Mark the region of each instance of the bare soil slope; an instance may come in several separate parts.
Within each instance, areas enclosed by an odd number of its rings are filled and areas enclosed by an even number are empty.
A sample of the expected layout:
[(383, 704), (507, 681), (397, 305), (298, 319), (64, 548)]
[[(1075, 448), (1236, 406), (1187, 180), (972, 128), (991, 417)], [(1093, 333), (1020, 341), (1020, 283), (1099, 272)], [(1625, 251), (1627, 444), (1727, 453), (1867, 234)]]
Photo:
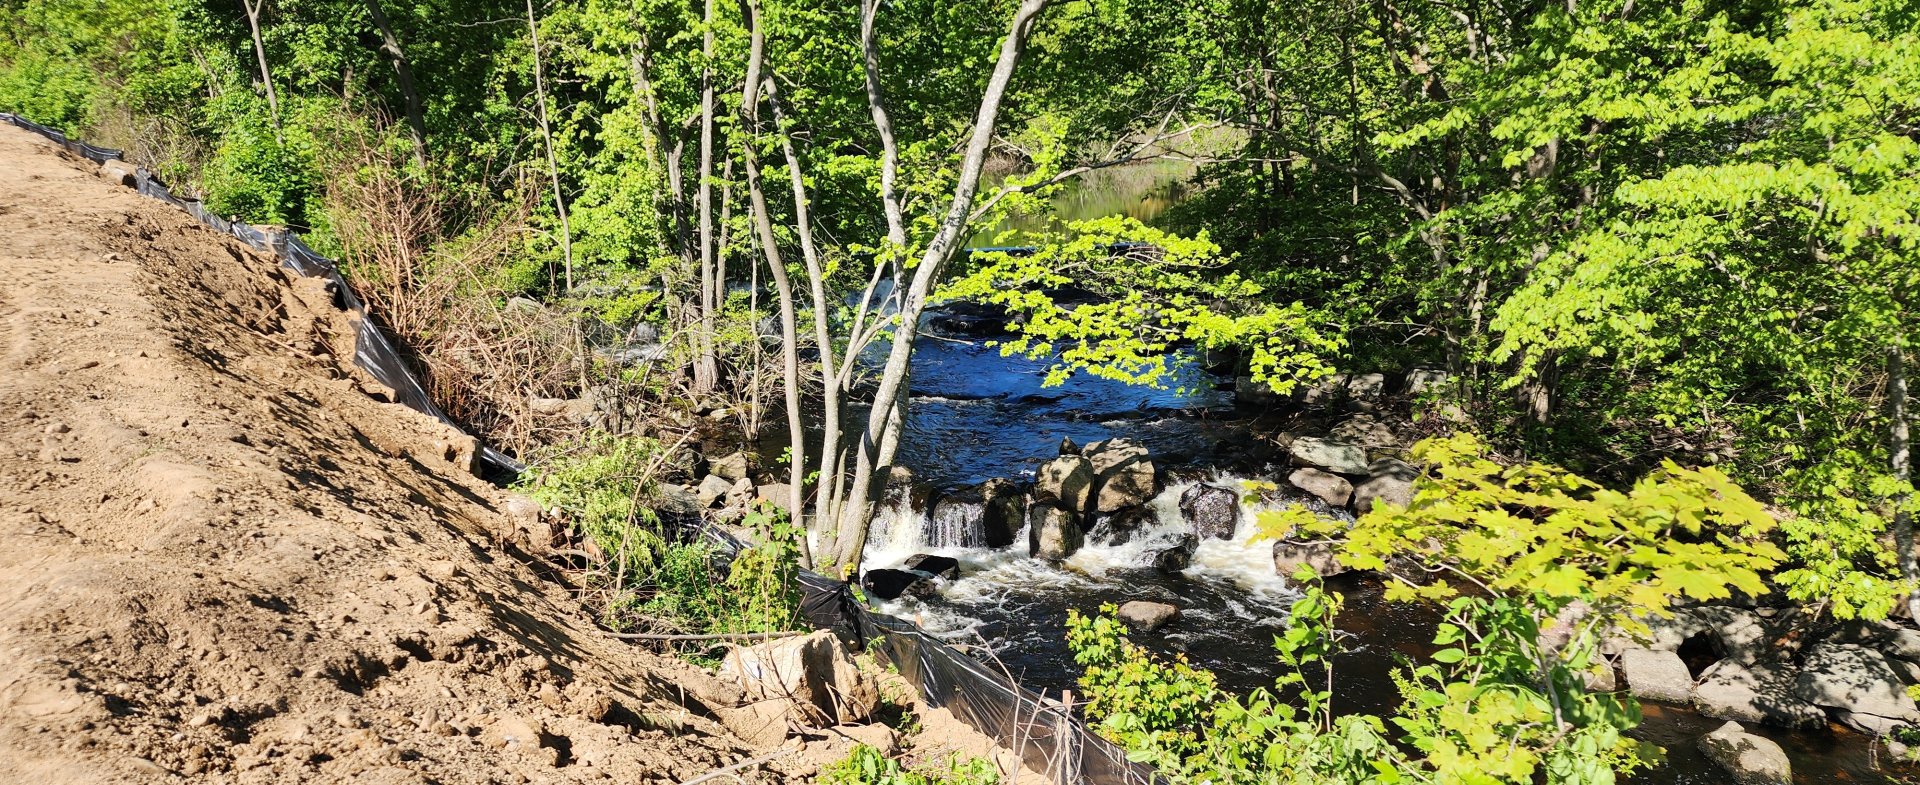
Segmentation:
[[(179, 211), (96, 177), (94, 167), (22, 131), (0, 125), (0, 782), (48, 784), (108, 782), (678, 782), (753, 755), (681, 695), (681, 686), (704, 677), (687, 666), (609, 641), (580, 621), (577, 605), (500, 543), (513, 528), (501, 511), (504, 496), (445, 459), (459, 453), (456, 435), (417, 413), (368, 397), (366, 380), (350, 368), (345, 320), (316, 281), (292, 281), (275, 263), (199, 226)], [(749, 781), (778, 781), (780, 774), (740, 772)]]

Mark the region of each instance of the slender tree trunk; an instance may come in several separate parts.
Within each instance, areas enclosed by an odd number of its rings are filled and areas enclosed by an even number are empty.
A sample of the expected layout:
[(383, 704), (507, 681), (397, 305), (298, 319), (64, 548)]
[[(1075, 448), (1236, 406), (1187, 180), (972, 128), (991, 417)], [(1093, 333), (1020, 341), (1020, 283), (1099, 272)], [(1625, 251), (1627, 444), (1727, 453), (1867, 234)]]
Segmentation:
[(382, 36), (382, 50), (390, 59), (405, 101), (408, 125), (414, 149), (414, 160), (417, 167), (424, 171), (426, 164), (426, 129), (421, 97), (411, 68), (398, 38), (388, 21), (379, 0), (365, 0), (372, 19)]
[(242, 5), (249, 22), (251, 36), (265, 93), (269, 104), (270, 120), (278, 143), (285, 144), (282, 136), (280, 114), (274, 82), (264, 46), (260, 21), (260, 16), (264, 0), (242, 0)]
[[(801, 417), (797, 319), (792, 285), (782, 259), (762, 187), (755, 139), (759, 129), (759, 86), (765, 41), (759, 10), (754, 0), (741, 0), (741, 10), (750, 32), (750, 44), (741, 110), (747, 134), (741, 146), (753, 223), (778, 296), (782, 335), (784, 386), (790, 441), (790, 486), (789, 508), (797, 523), (804, 523), (806, 462), (803, 424)], [(801, 540), (802, 555), (810, 564), (811, 558), (804, 536)]]
[(710, 295), (715, 283), (713, 235), (712, 194), (714, 119), (715, 100), (712, 67), (714, 45), (714, 0), (704, 2), (699, 155), (699, 165), (696, 208), (699, 213), (700, 284), (698, 324), (695, 331), (694, 390), (701, 393), (710, 392), (717, 386), (717, 363), (715, 358), (714, 335), (715, 324)]
[(537, 21), (532, 0), (526, 0), (526, 9), (532, 48), (533, 66), (537, 104), (537, 117), (544, 144), (557, 215), (561, 225), (564, 276), (566, 292), (570, 295), (574, 289), (574, 265), (571, 242), (570, 221), (562, 191), (544, 87), (544, 73)]
[[(1908, 410), (1908, 379), (1903, 346), (1897, 342), (1890, 348), (1888, 355), (1889, 380), (1887, 390), (1891, 468), (1894, 478), (1904, 484), (1912, 480), (1912, 462), (1910, 432), (1911, 415)], [(1920, 554), (1916, 553), (1913, 516), (1905, 510), (1912, 501), (1912, 492), (1904, 492), (1894, 500), (1896, 507), (1892, 526), (1902, 577), (1909, 581), (1920, 581)], [(1911, 594), (1906, 598), (1910, 618), (1920, 620), (1920, 594)]]
[(1001, 45), (996, 65), (982, 96), (946, 214), (927, 246), (901, 301), (898, 323), (865, 431), (858, 448), (854, 478), (838, 526), (833, 563), (844, 574), (856, 569), (865, 544), (871, 511), (884, 492), (884, 480), (898, 447), (898, 432), (903, 421), (899, 408), (904, 406), (910, 362), (919, 319), (934, 285), (964, 232), (1003, 99), (1035, 18), (1048, 4), (1048, 0), (1023, 0)]

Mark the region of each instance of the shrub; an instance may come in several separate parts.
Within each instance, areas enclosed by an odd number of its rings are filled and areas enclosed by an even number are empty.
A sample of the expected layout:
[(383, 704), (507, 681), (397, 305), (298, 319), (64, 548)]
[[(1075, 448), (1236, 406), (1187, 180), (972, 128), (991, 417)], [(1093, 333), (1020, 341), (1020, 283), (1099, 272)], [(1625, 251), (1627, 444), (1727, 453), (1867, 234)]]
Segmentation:
[(904, 766), (900, 761), (888, 758), (876, 748), (858, 743), (848, 757), (822, 770), (820, 781), (825, 785), (998, 785), (1001, 776), (993, 764), (985, 759), (951, 757), (934, 765), (915, 768)]

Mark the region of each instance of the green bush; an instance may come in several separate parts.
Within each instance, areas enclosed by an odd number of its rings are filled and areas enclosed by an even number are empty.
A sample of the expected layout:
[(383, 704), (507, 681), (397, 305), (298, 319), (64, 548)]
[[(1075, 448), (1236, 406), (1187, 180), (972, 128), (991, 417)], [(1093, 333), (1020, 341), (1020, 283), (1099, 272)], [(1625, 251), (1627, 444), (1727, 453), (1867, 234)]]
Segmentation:
[(940, 763), (915, 769), (903, 765), (900, 761), (888, 758), (876, 748), (859, 743), (847, 758), (833, 764), (822, 771), (820, 779), (824, 785), (997, 785), (1001, 778), (993, 763), (984, 759), (951, 757)]

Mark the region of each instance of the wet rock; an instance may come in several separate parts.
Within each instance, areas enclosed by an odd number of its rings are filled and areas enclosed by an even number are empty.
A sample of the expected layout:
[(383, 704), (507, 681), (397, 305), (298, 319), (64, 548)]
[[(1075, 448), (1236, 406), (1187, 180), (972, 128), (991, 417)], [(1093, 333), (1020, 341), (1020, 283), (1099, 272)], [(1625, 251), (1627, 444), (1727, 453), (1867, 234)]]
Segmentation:
[(1778, 744), (1768, 739), (1747, 733), (1738, 722), (1729, 722), (1699, 740), (1699, 747), (1706, 756), (1728, 772), (1736, 785), (1791, 785), (1792, 779), (1790, 760)]
[(1184, 571), (1191, 565), (1191, 561), (1198, 544), (1198, 538), (1191, 534), (1187, 534), (1176, 545), (1154, 552), (1151, 559), (1154, 569), (1164, 574), (1174, 574)]
[(1362, 476), (1369, 475), (1369, 464), (1364, 450), (1356, 445), (1331, 440), (1312, 437), (1302, 437), (1294, 440), (1290, 448), (1293, 465), (1315, 468), (1336, 474)]
[(926, 554), (916, 554), (908, 558), (903, 565), (904, 570), (927, 573), (949, 581), (958, 580), (960, 576), (960, 564), (958, 560), (950, 557)]
[(1353, 494), (1353, 486), (1344, 478), (1314, 468), (1302, 468), (1294, 471), (1288, 477), (1288, 483), (1320, 499), (1330, 506), (1339, 507), (1345, 506)]
[(1129, 601), (1120, 606), (1117, 613), (1119, 620), (1140, 631), (1151, 631), (1156, 630), (1179, 618), (1179, 609), (1172, 604), (1146, 601)]
[(1150, 507), (1143, 505), (1123, 509), (1113, 513), (1096, 516), (1094, 525), (1088, 534), (1088, 539), (1093, 542), (1116, 545), (1128, 543), (1142, 530), (1154, 526), (1157, 522), (1156, 512)]
[(717, 474), (708, 474), (695, 489), (696, 497), (703, 507), (710, 507), (717, 501), (727, 497), (732, 490), (733, 483)]
[(1178, 506), (1183, 517), (1198, 538), (1232, 539), (1238, 526), (1239, 508), (1239, 494), (1233, 490), (1210, 485), (1196, 484), (1181, 495)]
[(1851, 644), (1820, 643), (1810, 651), (1794, 685), (1794, 695), (1815, 705), (1854, 713), (1905, 721), (1920, 719), (1920, 710), (1905, 691), (1905, 684), (1880, 652)]
[(1341, 564), (1337, 556), (1339, 542), (1325, 540), (1279, 540), (1274, 543), (1273, 551), (1276, 574), (1290, 579), (1304, 565), (1323, 578), (1343, 574), (1351, 570)]
[(1028, 518), (1030, 555), (1035, 558), (1053, 561), (1065, 560), (1082, 546), (1085, 538), (1079, 523), (1080, 514), (1050, 504), (1035, 504), (1029, 508)]
[(1793, 678), (1782, 668), (1775, 665), (1747, 665), (1726, 658), (1709, 667), (1703, 674), (1693, 693), (1693, 704), (1700, 713), (1711, 718), (1760, 723), (1786, 728), (1816, 728), (1825, 724), (1826, 716), (1823, 710), (1797, 697), (1793, 692)]
[(1064, 456), (1073, 456), (1081, 454), (1082, 448), (1069, 437), (1063, 436), (1059, 448), (1059, 455)]
[(1078, 512), (1088, 511), (1094, 478), (1093, 465), (1089, 459), (1076, 455), (1064, 455), (1041, 465), (1037, 472), (1032, 495), (1032, 504), (1037, 505), (1051, 505)]
[(708, 466), (708, 471), (729, 481), (734, 481), (749, 477), (752, 469), (752, 459), (743, 451), (737, 451), (726, 456), (710, 459)]
[(1158, 494), (1159, 488), (1157, 472), (1149, 452), (1145, 446), (1128, 439), (1113, 439), (1088, 444), (1083, 452), (1090, 463), (1094, 477), (1095, 497), (1094, 511), (1108, 513), (1145, 503)]
[(865, 572), (861, 579), (861, 586), (868, 596), (882, 600), (893, 600), (905, 595), (925, 599), (938, 593), (934, 574), (911, 569), (873, 569)]
[(1019, 483), (1005, 478), (990, 479), (980, 487), (985, 501), (982, 520), (982, 526), (986, 546), (992, 548), (1003, 548), (1012, 545), (1017, 533), (1024, 523), (1027, 504), (1027, 494)]
[(1353, 510), (1358, 514), (1364, 514), (1371, 511), (1377, 502), (1383, 501), (1403, 508), (1410, 504), (1413, 496), (1414, 482), (1420, 473), (1411, 466), (1401, 461), (1389, 458), (1374, 462), (1369, 468), (1369, 478), (1353, 488)]
[(1629, 693), (1637, 698), (1676, 703), (1687, 703), (1693, 695), (1694, 680), (1685, 663), (1676, 652), (1645, 649), (1631, 649), (1622, 653), (1621, 670), (1626, 679)]

